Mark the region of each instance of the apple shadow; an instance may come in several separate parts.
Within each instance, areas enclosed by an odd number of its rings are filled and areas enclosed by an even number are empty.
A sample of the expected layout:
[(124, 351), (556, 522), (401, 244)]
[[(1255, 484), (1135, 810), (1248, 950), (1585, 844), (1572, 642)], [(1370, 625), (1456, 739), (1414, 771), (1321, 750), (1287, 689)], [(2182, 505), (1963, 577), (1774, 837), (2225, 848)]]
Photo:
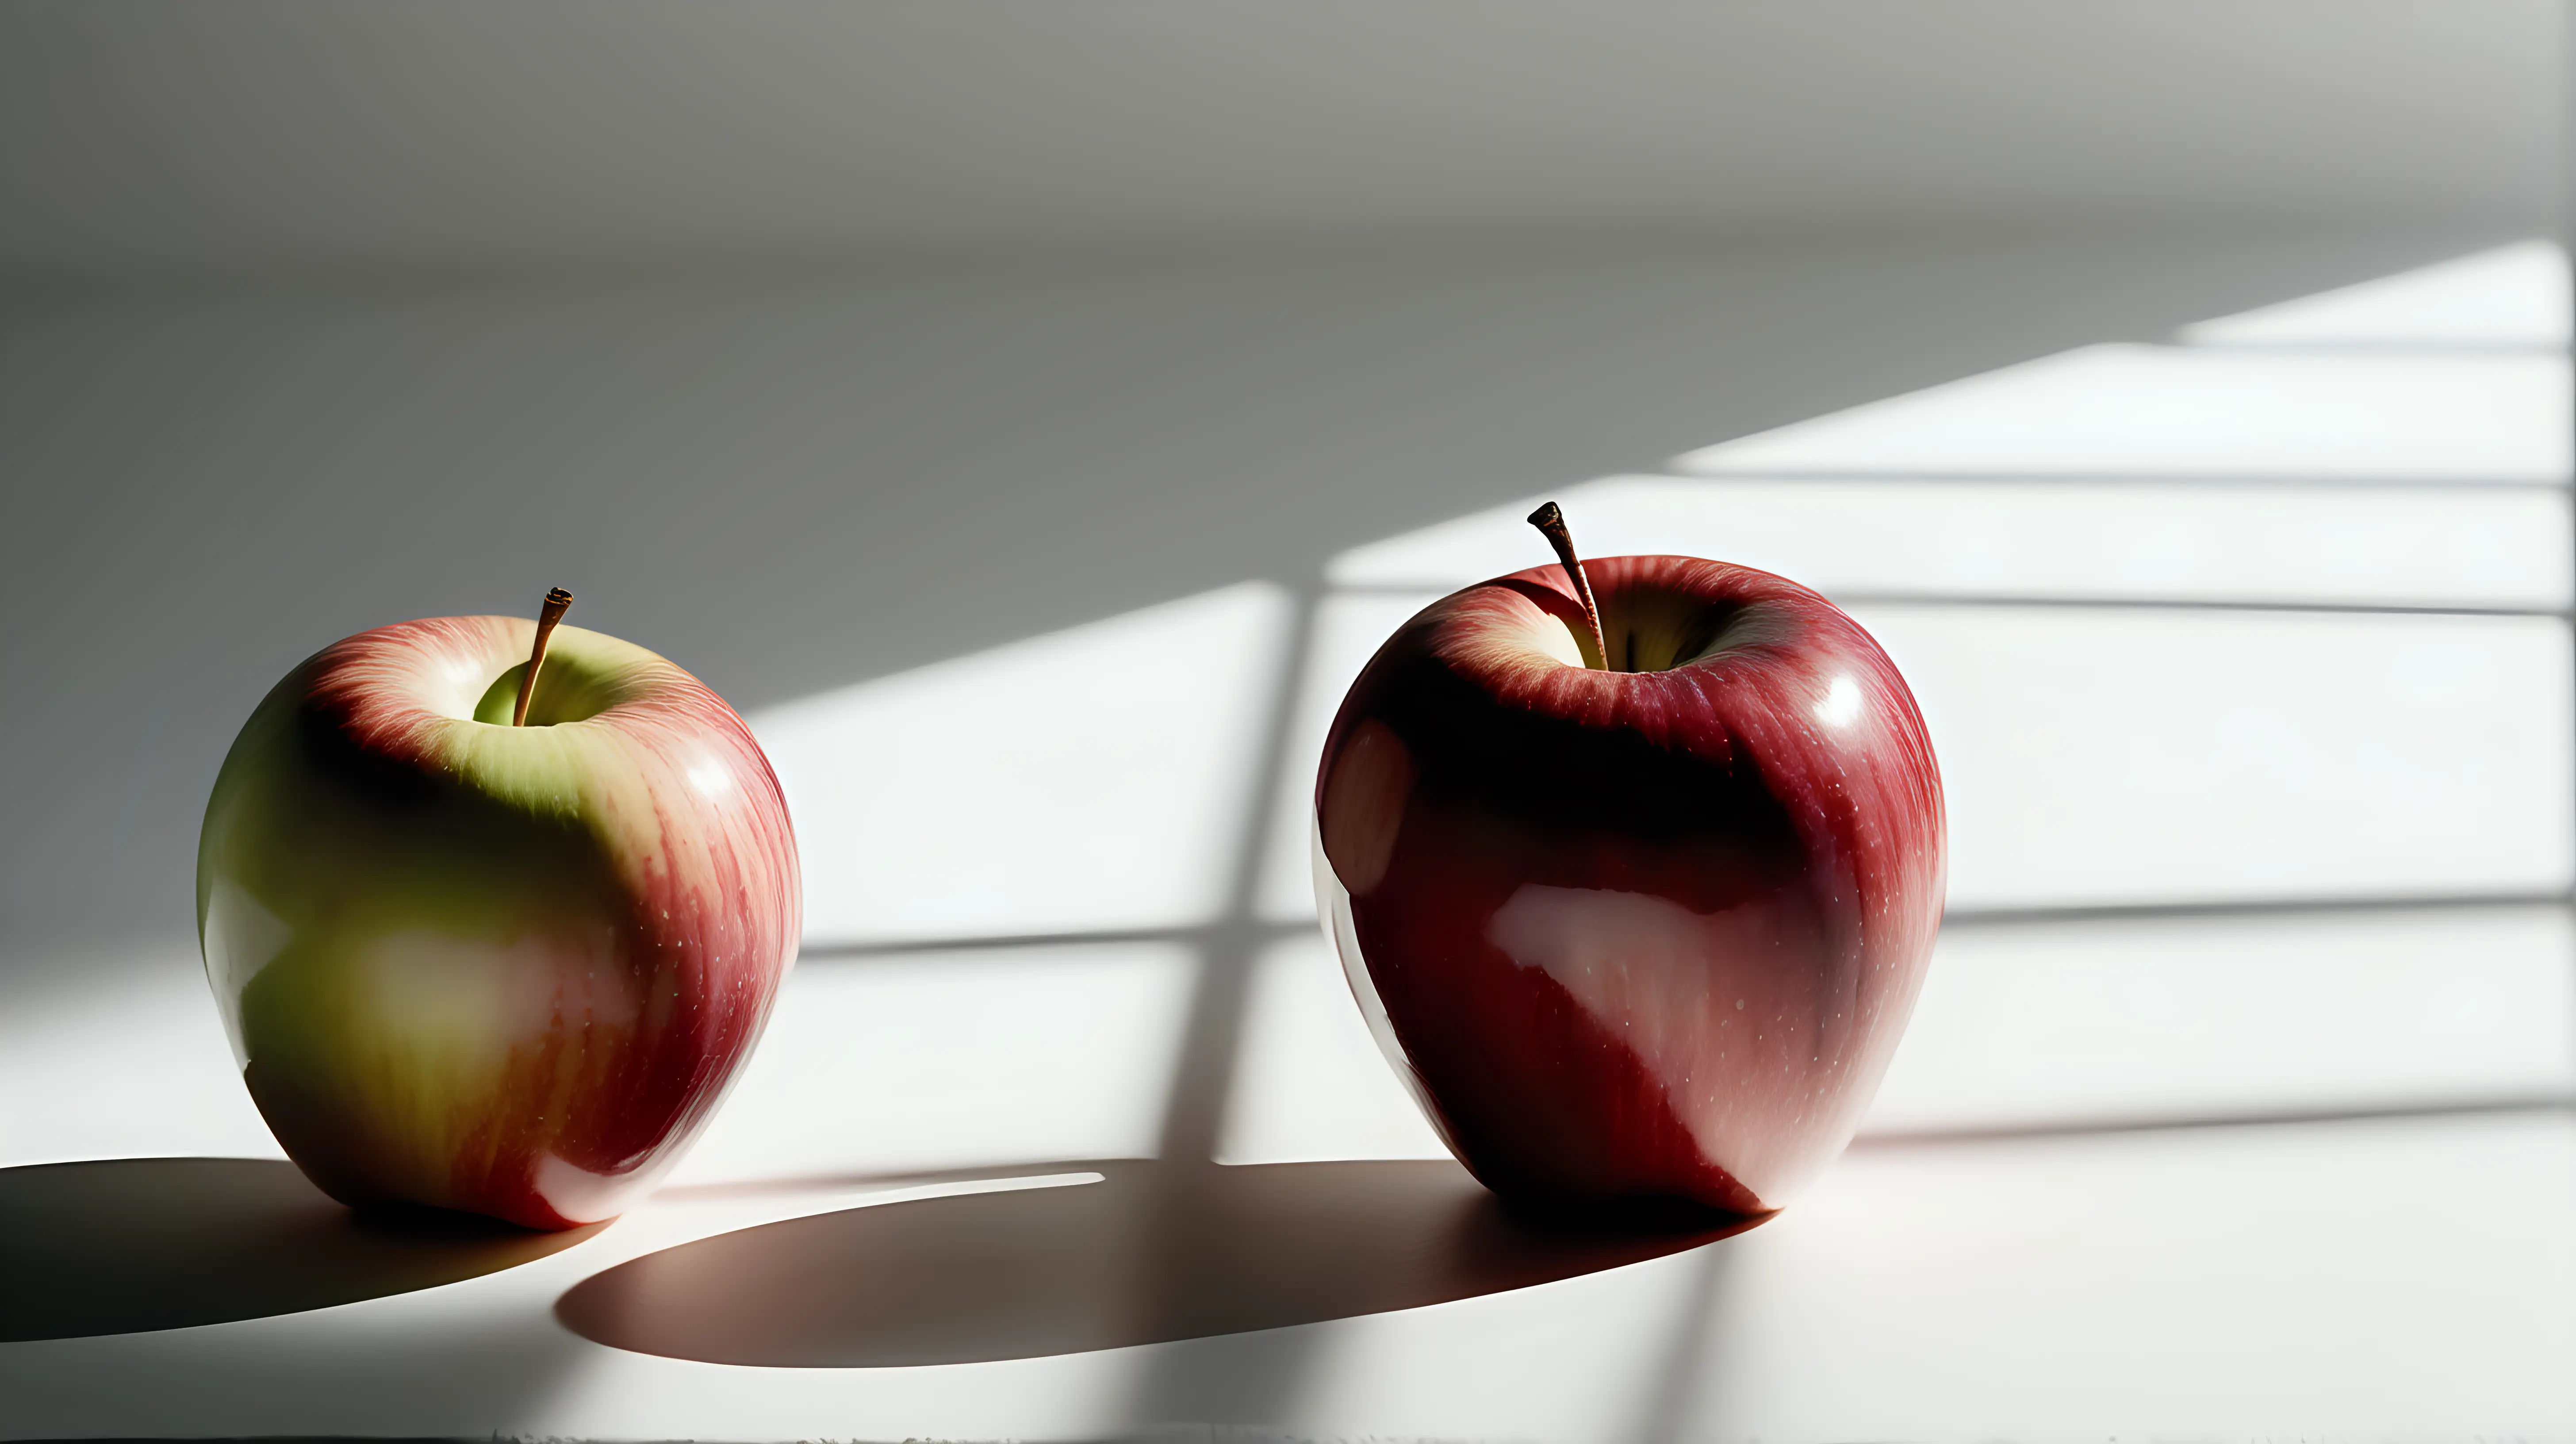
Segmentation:
[(584, 1280), (558, 1300), (556, 1315), (582, 1337), (629, 1351), (710, 1363), (779, 1367), (898, 1367), (1029, 1358), (1260, 1330), (1430, 1305), (1540, 1284), (1672, 1254), (1740, 1232), (1761, 1221), (1699, 1212), (1578, 1221), (1512, 1214), (1453, 1162), (1351, 1161), (1234, 1167), (1100, 1163), (1100, 1182), (970, 1194), (854, 1208), (719, 1235), (638, 1258)]
[(593, 1235), (599, 1227), (540, 1234), (479, 1217), (440, 1211), (354, 1212), (317, 1191), (292, 1164), (283, 1161), (215, 1158), (137, 1158), (0, 1169), (0, 1343), (168, 1329), (268, 1317), (418, 1290), (497, 1272), (560, 1251)]

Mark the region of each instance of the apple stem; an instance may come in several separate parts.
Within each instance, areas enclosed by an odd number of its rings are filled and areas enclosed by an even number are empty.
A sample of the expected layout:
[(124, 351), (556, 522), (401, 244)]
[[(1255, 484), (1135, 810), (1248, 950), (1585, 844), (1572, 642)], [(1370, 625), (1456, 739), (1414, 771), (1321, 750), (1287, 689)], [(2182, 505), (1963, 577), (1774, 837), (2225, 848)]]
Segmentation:
[(1605, 635), (1595, 598), (1558, 505), (1551, 500), (1539, 507), (1527, 519), (1552, 545), (1579, 598), (1589, 625), (1598, 667), (1606, 670), (1609, 666)]
[(538, 674), (544, 660), (551, 634), (573, 601), (573, 594), (559, 587), (551, 589), (545, 597), (537, 623), (532, 651), (517, 694), (512, 721), (514, 727), (523, 725), (529, 708)]

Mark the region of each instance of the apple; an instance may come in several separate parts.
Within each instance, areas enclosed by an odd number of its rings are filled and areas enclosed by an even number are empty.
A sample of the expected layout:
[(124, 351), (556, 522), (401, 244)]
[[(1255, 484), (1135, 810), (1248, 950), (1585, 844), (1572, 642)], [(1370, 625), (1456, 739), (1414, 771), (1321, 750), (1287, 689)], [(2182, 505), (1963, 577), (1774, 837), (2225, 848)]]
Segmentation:
[(571, 596), (556, 592), (542, 621), (490, 616), (411, 621), (353, 635), (306, 660), (268, 693), (234, 741), (208, 803), (198, 860), (197, 915), (206, 970), (250, 1094), (287, 1153), (322, 1190), (349, 1205), (399, 1203), (476, 1212), (547, 1230), (612, 1218), (674, 1162), (710, 1117), (756, 1042), (799, 945), (801, 900), (797, 850), (781, 788), (745, 724), (710, 688), (659, 655), (604, 634), (554, 625)]
[(1944, 806), (1935, 757), (1916, 704), (1893, 662), (1859, 625), (1820, 595), (1765, 571), (1679, 556), (1634, 556), (1579, 562), (1552, 503), (1531, 518), (1557, 544), (1561, 561), (1469, 587), (1429, 606), (1386, 641), (1349, 691), (1328, 734), (1315, 791), (1316, 882), (1323, 921), (1382, 1050), (1460, 1161), (1500, 1195), (1581, 1207), (1617, 1200), (1680, 1199), (1740, 1214), (1776, 1210), (1844, 1148), (1884, 1073), (1918, 993), (1944, 904)]

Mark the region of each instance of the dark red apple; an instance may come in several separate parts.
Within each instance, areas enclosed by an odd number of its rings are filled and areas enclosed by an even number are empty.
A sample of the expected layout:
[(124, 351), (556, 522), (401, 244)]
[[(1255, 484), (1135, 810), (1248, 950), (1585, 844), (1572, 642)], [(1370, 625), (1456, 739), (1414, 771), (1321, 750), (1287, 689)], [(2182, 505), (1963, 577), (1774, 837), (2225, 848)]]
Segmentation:
[[(1573, 562), (1570, 543), (1559, 543), (1568, 566), (1536, 568), (1465, 589), (1421, 611), (1382, 646), (1344, 700), (1323, 752), (1316, 795), (1318, 898), (1352, 986), (1385, 1052), (1461, 1162), (1500, 1194), (1564, 1202), (1674, 1197), (1745, 1214), (1776, 1209), (1844, 1148), (1885, 1071), (1919, 990), (1944, 903), (1944, 807), (1935, 758), (1915, 701), (1889, 657), (1855, 621), (1821, 596), (1774, 574), (1672, 555)], [(1598, 643), (1579, 578), (1597, 589)]]

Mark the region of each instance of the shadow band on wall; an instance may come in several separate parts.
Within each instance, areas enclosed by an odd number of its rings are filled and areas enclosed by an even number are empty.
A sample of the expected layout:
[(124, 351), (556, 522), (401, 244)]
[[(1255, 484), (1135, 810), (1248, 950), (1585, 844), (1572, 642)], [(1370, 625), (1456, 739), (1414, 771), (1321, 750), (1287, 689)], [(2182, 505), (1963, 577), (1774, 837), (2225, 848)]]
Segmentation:
[(290, 1162), (221, 1158), (142, 1158), (0, 1169), (0, 1342), (87, 1337), (263, 1318), (424, 1289), (496, 1272), (560, 1251), (593, 1235), (599, 1226), (543, 1235), (461, 1213), (355, 1213), (317, 1191)]
[(1436, 1304), (1540, 1284), (1668, 1255), (1738, 1233), (1758, 1222), (1695, 1212), (1579, 1227), (1515, 1217), (1453, 1162), (1379, 1161), (1225, 1167), (1103, 1162), (1098, 1183), (951, 1196), (856, 1208), (747, 1229), (663, 1250), (597, 1274), (564, 1294), (555, 1312), (577, 1334), (629, 1351), (711, 1363), (779, 1367), (898, 1367), (1038, 1357), (1267, 1329)]

